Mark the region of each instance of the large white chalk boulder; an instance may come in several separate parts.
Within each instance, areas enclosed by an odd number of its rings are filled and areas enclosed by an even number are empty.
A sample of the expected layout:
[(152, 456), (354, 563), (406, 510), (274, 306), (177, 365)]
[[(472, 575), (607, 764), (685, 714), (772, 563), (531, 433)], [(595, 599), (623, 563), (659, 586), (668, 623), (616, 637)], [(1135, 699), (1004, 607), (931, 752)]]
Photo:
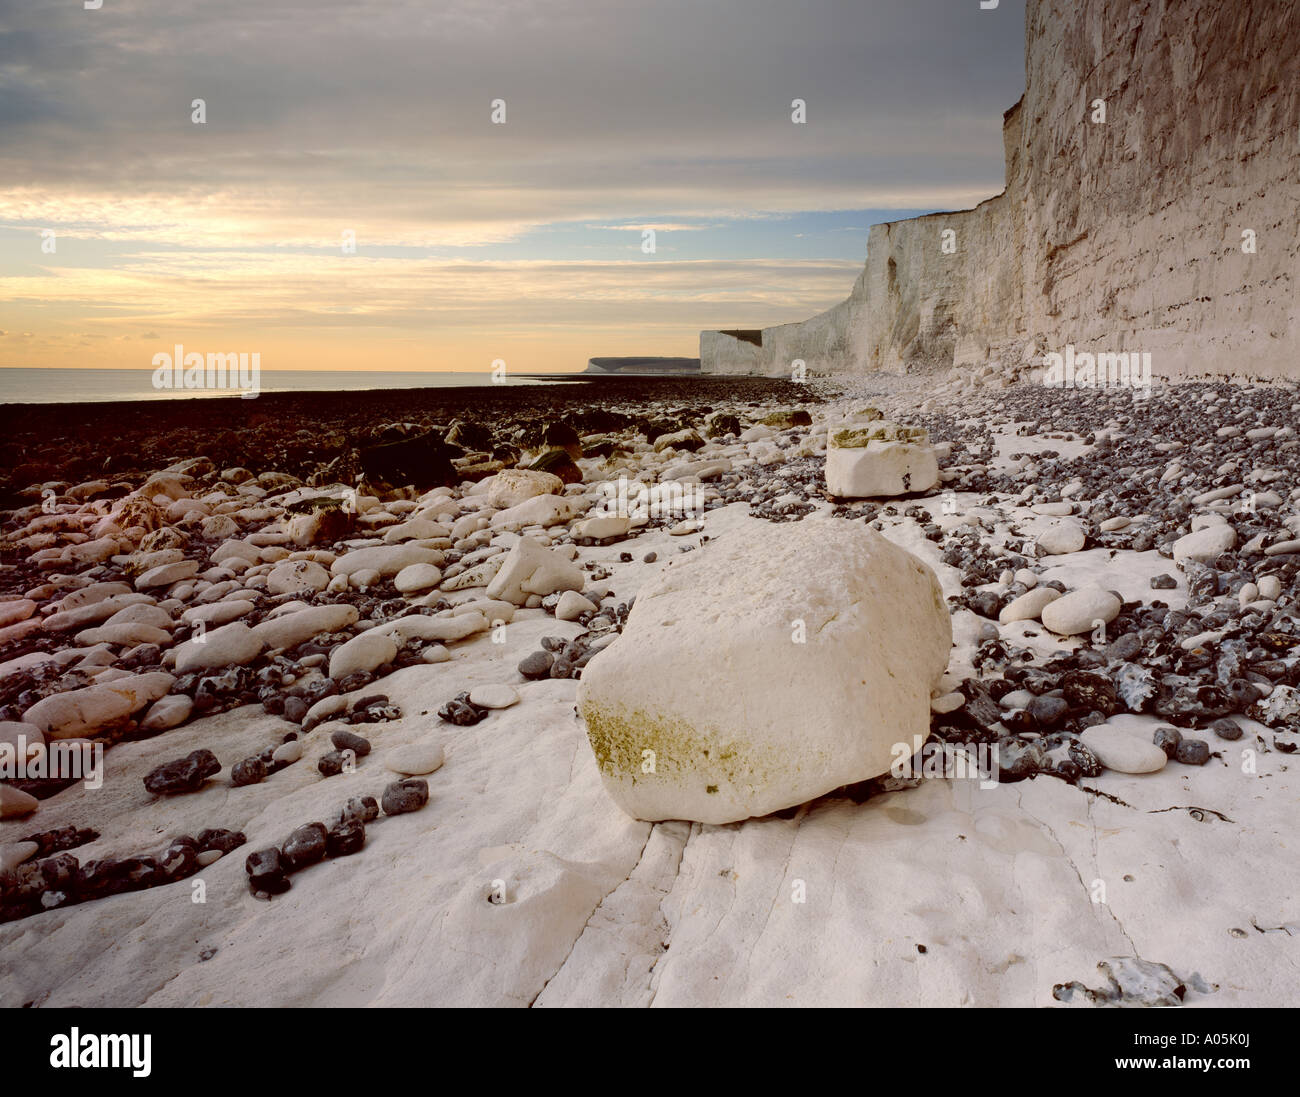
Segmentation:
[(829, 495), (842, 498), (867, 498), (893, 496), (926, 491), (938, 484), (939, 472), (936, 455), (924, 429), (905, 427), (884, 420), (867, 423), (849, 423), (829, 432), (826, 455), (826, 479)]
[(642, 820), (684, 819), (724, 824), (798, 805), (835, 788), (881, 775), (929, 734), (929, 695), (946, 669), (953, 633), (939, 581), (921, 560), (860, 525), (825, 519), (735, 531), (672, 563), (638, 595), (622, 636), (588, 663), (578, 687), (578, 703), (606, 789), (625, 811)]

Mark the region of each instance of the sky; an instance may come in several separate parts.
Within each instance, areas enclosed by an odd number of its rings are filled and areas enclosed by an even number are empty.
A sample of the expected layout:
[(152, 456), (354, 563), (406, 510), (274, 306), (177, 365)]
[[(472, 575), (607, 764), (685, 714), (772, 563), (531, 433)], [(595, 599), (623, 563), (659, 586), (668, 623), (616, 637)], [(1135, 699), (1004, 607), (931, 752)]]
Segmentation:
[[(975, 0), (106, 0), (0, 0), (0, 366), (151, 368), (159, 350), (260, 353), (261, 369), (489, 370), (498, 359), (512, 372), (580, 371), (591, 356), (697, 354), (700, 329), (757, 327), (802, 320), (845, 298), (862, 266), (869, 225), (942, 209), (967, 209), (1004, 188), (1001, 117), (1023, 92), (1024, 0), (1002, 0), (990, 11)], [(793, 100), (803, 99), (806, 122), (792, 122)]]

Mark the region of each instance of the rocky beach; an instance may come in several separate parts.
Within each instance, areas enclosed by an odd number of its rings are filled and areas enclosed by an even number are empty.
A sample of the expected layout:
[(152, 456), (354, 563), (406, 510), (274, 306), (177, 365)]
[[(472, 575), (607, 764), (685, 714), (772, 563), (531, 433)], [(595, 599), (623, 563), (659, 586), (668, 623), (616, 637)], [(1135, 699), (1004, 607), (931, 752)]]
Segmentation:
[(1278, 1005), (1291, 998), (1295, 972), (1300, 648), (1300, 392), (1294, 382), (1065, 390), (979, 372), (818, 380), (618, 378), (536, 388), (263, 396), (127, 405), (4, 408), (0, 604), (0, 1000), (4, 1006), (265, 1005)]

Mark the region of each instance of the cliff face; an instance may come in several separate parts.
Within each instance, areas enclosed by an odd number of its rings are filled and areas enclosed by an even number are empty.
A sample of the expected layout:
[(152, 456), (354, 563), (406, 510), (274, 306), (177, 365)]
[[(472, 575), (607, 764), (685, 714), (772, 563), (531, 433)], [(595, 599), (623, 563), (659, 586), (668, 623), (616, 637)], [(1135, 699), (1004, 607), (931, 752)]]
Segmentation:
[[(1150, 352), (1155, 376), (1300, 376), (1300, 0), (1259, 0), (1228, 5), (1216, 0), (1030, 0), (1026, 12), (1026, 95), (1005, 115), (1006, 190), (977, 208), (873, 226), (864, 269), (847, 301), (803, 323), (763, 329), (760, 346), (720, 332), (701, 333), (702, 371), (790, 376), (794, 360), (803, 360), (810, 375), (996, 362), (1012, 373), (1071, 343), (1081, 350)], [(1105, 101), (1105, 122), (1093, 121), (1097, 98)]]

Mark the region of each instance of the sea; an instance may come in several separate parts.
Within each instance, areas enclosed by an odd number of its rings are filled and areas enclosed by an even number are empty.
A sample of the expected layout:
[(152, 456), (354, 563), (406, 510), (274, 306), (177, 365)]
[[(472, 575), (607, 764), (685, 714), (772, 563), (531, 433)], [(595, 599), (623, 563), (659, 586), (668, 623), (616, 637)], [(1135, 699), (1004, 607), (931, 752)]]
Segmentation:
[[(154, 388), (154, 371), (150, 369), (9, 368), (0, 368), (0, 404), (37, 404), (242, 397), (240, 390), (214, 389)], [(491, 372), (262, 370), (258, 379), (258, 392), (327, 392), (479, 386), (502, 384), (507, 386), (565, 384), (592, 380), (591, 374), (507, 375), (503, 381), (494, 382)]]

